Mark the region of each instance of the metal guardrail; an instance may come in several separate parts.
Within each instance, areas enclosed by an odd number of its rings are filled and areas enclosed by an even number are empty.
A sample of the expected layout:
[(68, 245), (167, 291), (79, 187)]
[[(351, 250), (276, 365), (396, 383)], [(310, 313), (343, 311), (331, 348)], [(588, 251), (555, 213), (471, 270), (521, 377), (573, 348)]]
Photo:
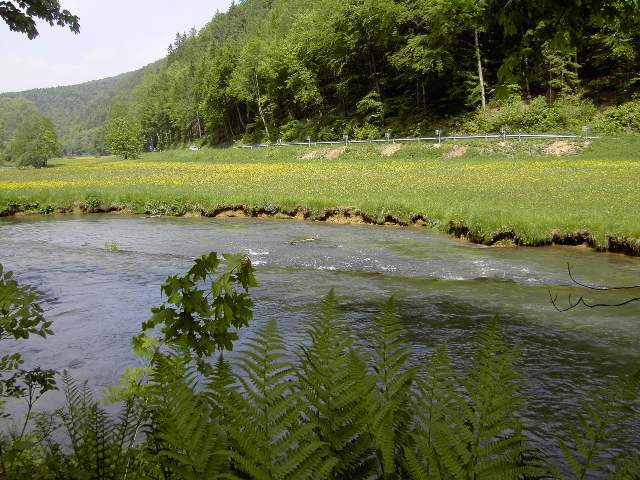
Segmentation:
[(260, 148), (273, 147), (296, 146), (316, 146), (327, 145), (331, 146), (336, 145), (365, 144), (383, 143), (388, 144), (407, 142), (435, 142), (439, 143), (449, 140), (481, 140), (534, 139), (561, 139), (588, 140), (599, 139), (599, 136), (584, 136), (568, 134), (508, 134), (490, 134), (472, 135), (464, 136), (460, 135), (446, 136), (389, 138), (365, 140), (354, 140), (348, 139), (344, 140), (324, 141), (290, 142), (280, 142), (263, 144), (243, 145), (239, 145), (234, 148)]

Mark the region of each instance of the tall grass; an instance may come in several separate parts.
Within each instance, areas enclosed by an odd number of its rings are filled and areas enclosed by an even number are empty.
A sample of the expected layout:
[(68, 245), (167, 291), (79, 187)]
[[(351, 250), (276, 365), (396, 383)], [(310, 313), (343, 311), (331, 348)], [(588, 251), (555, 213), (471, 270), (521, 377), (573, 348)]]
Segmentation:
[(489, 238), (497, 232), (510, 231), (524, 244), (548, 243), (554, 234), (589, 231), (595, 245), (606, 246), (606, 235), (640, 239), (640, 222), (637, 215), (640, 193), (637, 180), (640, 176), (640, 137), (599, 139), (587, 145), (578, 142), (578, 154), (558, 157), (545, 154), (545, 143), (537, 141), (488, 142), (463, 144), (445, 143), (439, 149), (430, 144), (405, 145), (391, 157), (384, 157), (378, 145), (352, 145), (336, 159), (304, 157), (314, 147), (254, 149), (204, 149), (198, 152), (179, 150), (147, 154), (138, 161), (123, 161), (114, 157), (55, 160), (48, 169), (3, 169), (0, 173), (0, 211), (9, 214), (24, 210), (45, 213), (77, 209), (96, 211), (112, 209), (180, 215), (190, 211), (208, 214), (220, 206), (237, 205), (266, 210), (306, 208), (312, 217), (330, 208), (354, 208), (381, 222), (390, 215), (406, 223), (417, 214), (423, 215), (434, 228), (450, 232), (452, 225), (463, 224), (478, 238)]

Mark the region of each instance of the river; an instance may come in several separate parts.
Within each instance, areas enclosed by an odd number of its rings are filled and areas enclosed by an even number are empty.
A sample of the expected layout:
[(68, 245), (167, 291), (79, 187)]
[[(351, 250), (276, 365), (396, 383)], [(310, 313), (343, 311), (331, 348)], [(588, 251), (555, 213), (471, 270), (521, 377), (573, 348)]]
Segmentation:
[[(614, 302), (624, 298), (620, 294), (585, 292), (571, 283), (566, 270), (569, 262), (580, 281), (593, 284), (616, 285), (640, 284), (640, 259), (570, 247), (523, 248), (489, 248), (468, 243), (421, 228), (359, 226), (262, 219), (151, 218), (110, 215), (87, 216), (0, 218), (0, 262), (21, 280), (42, 290), (47, 319), (53, 320), (55, 335), (45, 340), (32, 339), (19, 345), (27, 364), (69, 370), (77, 379), (87, 379), (96, 390), (116, 382), (123, 369), (141, 364), (132, 353), (130, 341), (149, 314), (149, 307), (161, 303), (160, 286), (167, 275), (184, 272), (196, 256), (212, 251), (247, 254), (256, 268), (259, 287), (253, 290), (256, 318), (249, 330), (275, 317), (290, 344), (306, 342), (305, 330), (319, 300), (333, 287), (361, 342), (366, 346), (371, 328), (371, 319), (388, 296), (395, 293), (413, 354), (412, 361), (418, 363), (443, 342), (447, 342), (458, 366), (468, 365), (475, 337), (497, 313), (509, 342), (522, 348), (521, 368), (526, 379), (524, 387), (528, 400), (524, 416), (533, 444), (554, 457), (558, 447), (541, 440), (557, 434), (585, 398), (606, 380), (630, 373), (640, 365), (640, 305), (599, 309), (579, 308), (559, 314), (550, 303), (549, 290), (566, 304), (569, 294), (587, 293), (590, 299)], [(105, 250), (105, 242), (116, 241), (118, 251)]]

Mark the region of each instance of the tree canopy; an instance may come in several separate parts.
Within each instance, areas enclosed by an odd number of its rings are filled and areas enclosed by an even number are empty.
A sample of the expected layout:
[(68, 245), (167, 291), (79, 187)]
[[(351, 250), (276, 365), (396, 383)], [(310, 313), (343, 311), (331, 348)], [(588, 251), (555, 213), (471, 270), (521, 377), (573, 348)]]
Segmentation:
[(32, 166), (37, 168), (46, 167), (48, 160), (61, 154), (61, 147), (52, 122), (46, 117), (39, 115), (34, 115), (26, 119), (20, 124), (9, 146), (8, 153), (8, 161), (18, 166)]
[(363, 138), (380, 135), (387, 129), (400, 133), (430, 132), (437, 122), (472, 111), (486, 103), (518, 95), (528, 99), (544, 95), (549, 103), (558, 98), (585, 96), (597, 102), (623, 102), (640, 90), (640, 9), (636, 1), (571, 1), (558, 8), (557, 2), (498, 2), (494, 0), (315, 0), (311, 2), (245, 0), (216, 15), (199, 33), (178, 34), (158, 72), (149, 72), (135, 92), (132, 108), (137, 112), (152, 148), (196, 141), (214, 143), (303, 138), (340, 138), (344, 133)]
[(106, 144), (111, 153), (121, 156), (125, 159), (130, 159), (137, 158), (143, 150), (144, 144), (144, 138), (139, 124), (133, 119), (122, 117), (117, 117), (109, 120), (105, 127), (106, 131), (105, 136)]
[(58, 0), (5, 0), (0, 2), (0, 18), (2, 18), (12, 31), (26, 34), (29, 39), (35, 39), (39, 34), (36, 24), (37, 19), (43, 20), (52, 26), (57, 25), (63, 27), (67, 27), (76, 34), (80, 32), (79, 18), (71, 13), (67, 10), (62, 8)]
[(98, 152), (105, 147), (103, 126), (114, 103), (126, 103), (127, 115), (140, 125), (149, 150), (193, 143), (212, 144), (303, 139), (336, 139), (345, 134), (359, 138), (377, 137), (390, 130), (393, 134), (432, 134), (435, 128), (455, 129), (463, 125), (468, 114), (486, 107), (487, 112), (518, 97), (535, 107), (567, 99), (602, 105), (619, 105), (640, 95), (640, 6), (636, 0), (573, 0), (559, 4), (551, 1), (441, 0), (242, 0), (216, 16), (202, 29), (176, 34), (165, 58), (115, 84), (90, 83), (79, 86), (35, 91), (22, 94), (34, 101), (42, 113), (52, 117), (68, 153)]

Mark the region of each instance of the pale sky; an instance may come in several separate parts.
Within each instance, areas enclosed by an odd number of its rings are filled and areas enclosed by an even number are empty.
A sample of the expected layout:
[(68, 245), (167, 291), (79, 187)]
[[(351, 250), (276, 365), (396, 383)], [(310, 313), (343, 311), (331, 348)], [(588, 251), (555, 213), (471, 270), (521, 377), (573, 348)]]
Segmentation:
[(69, 85), (112, 76), (140, 68), (165, 56), (168, 46), (174, 39), (176, 32), (188, 31), (192, 27), (199, 29), (212, 19), (216, 10), (227, 11), (231, 0), (59, 0), (62, 6), (80, 17), (80, 35), (75, 35), (68, 30), (39, 23), (39, 36), (31, 41), (25, 35), (10, 31), (7, 25), (0, 19), (0, 93), (63, 85)]

